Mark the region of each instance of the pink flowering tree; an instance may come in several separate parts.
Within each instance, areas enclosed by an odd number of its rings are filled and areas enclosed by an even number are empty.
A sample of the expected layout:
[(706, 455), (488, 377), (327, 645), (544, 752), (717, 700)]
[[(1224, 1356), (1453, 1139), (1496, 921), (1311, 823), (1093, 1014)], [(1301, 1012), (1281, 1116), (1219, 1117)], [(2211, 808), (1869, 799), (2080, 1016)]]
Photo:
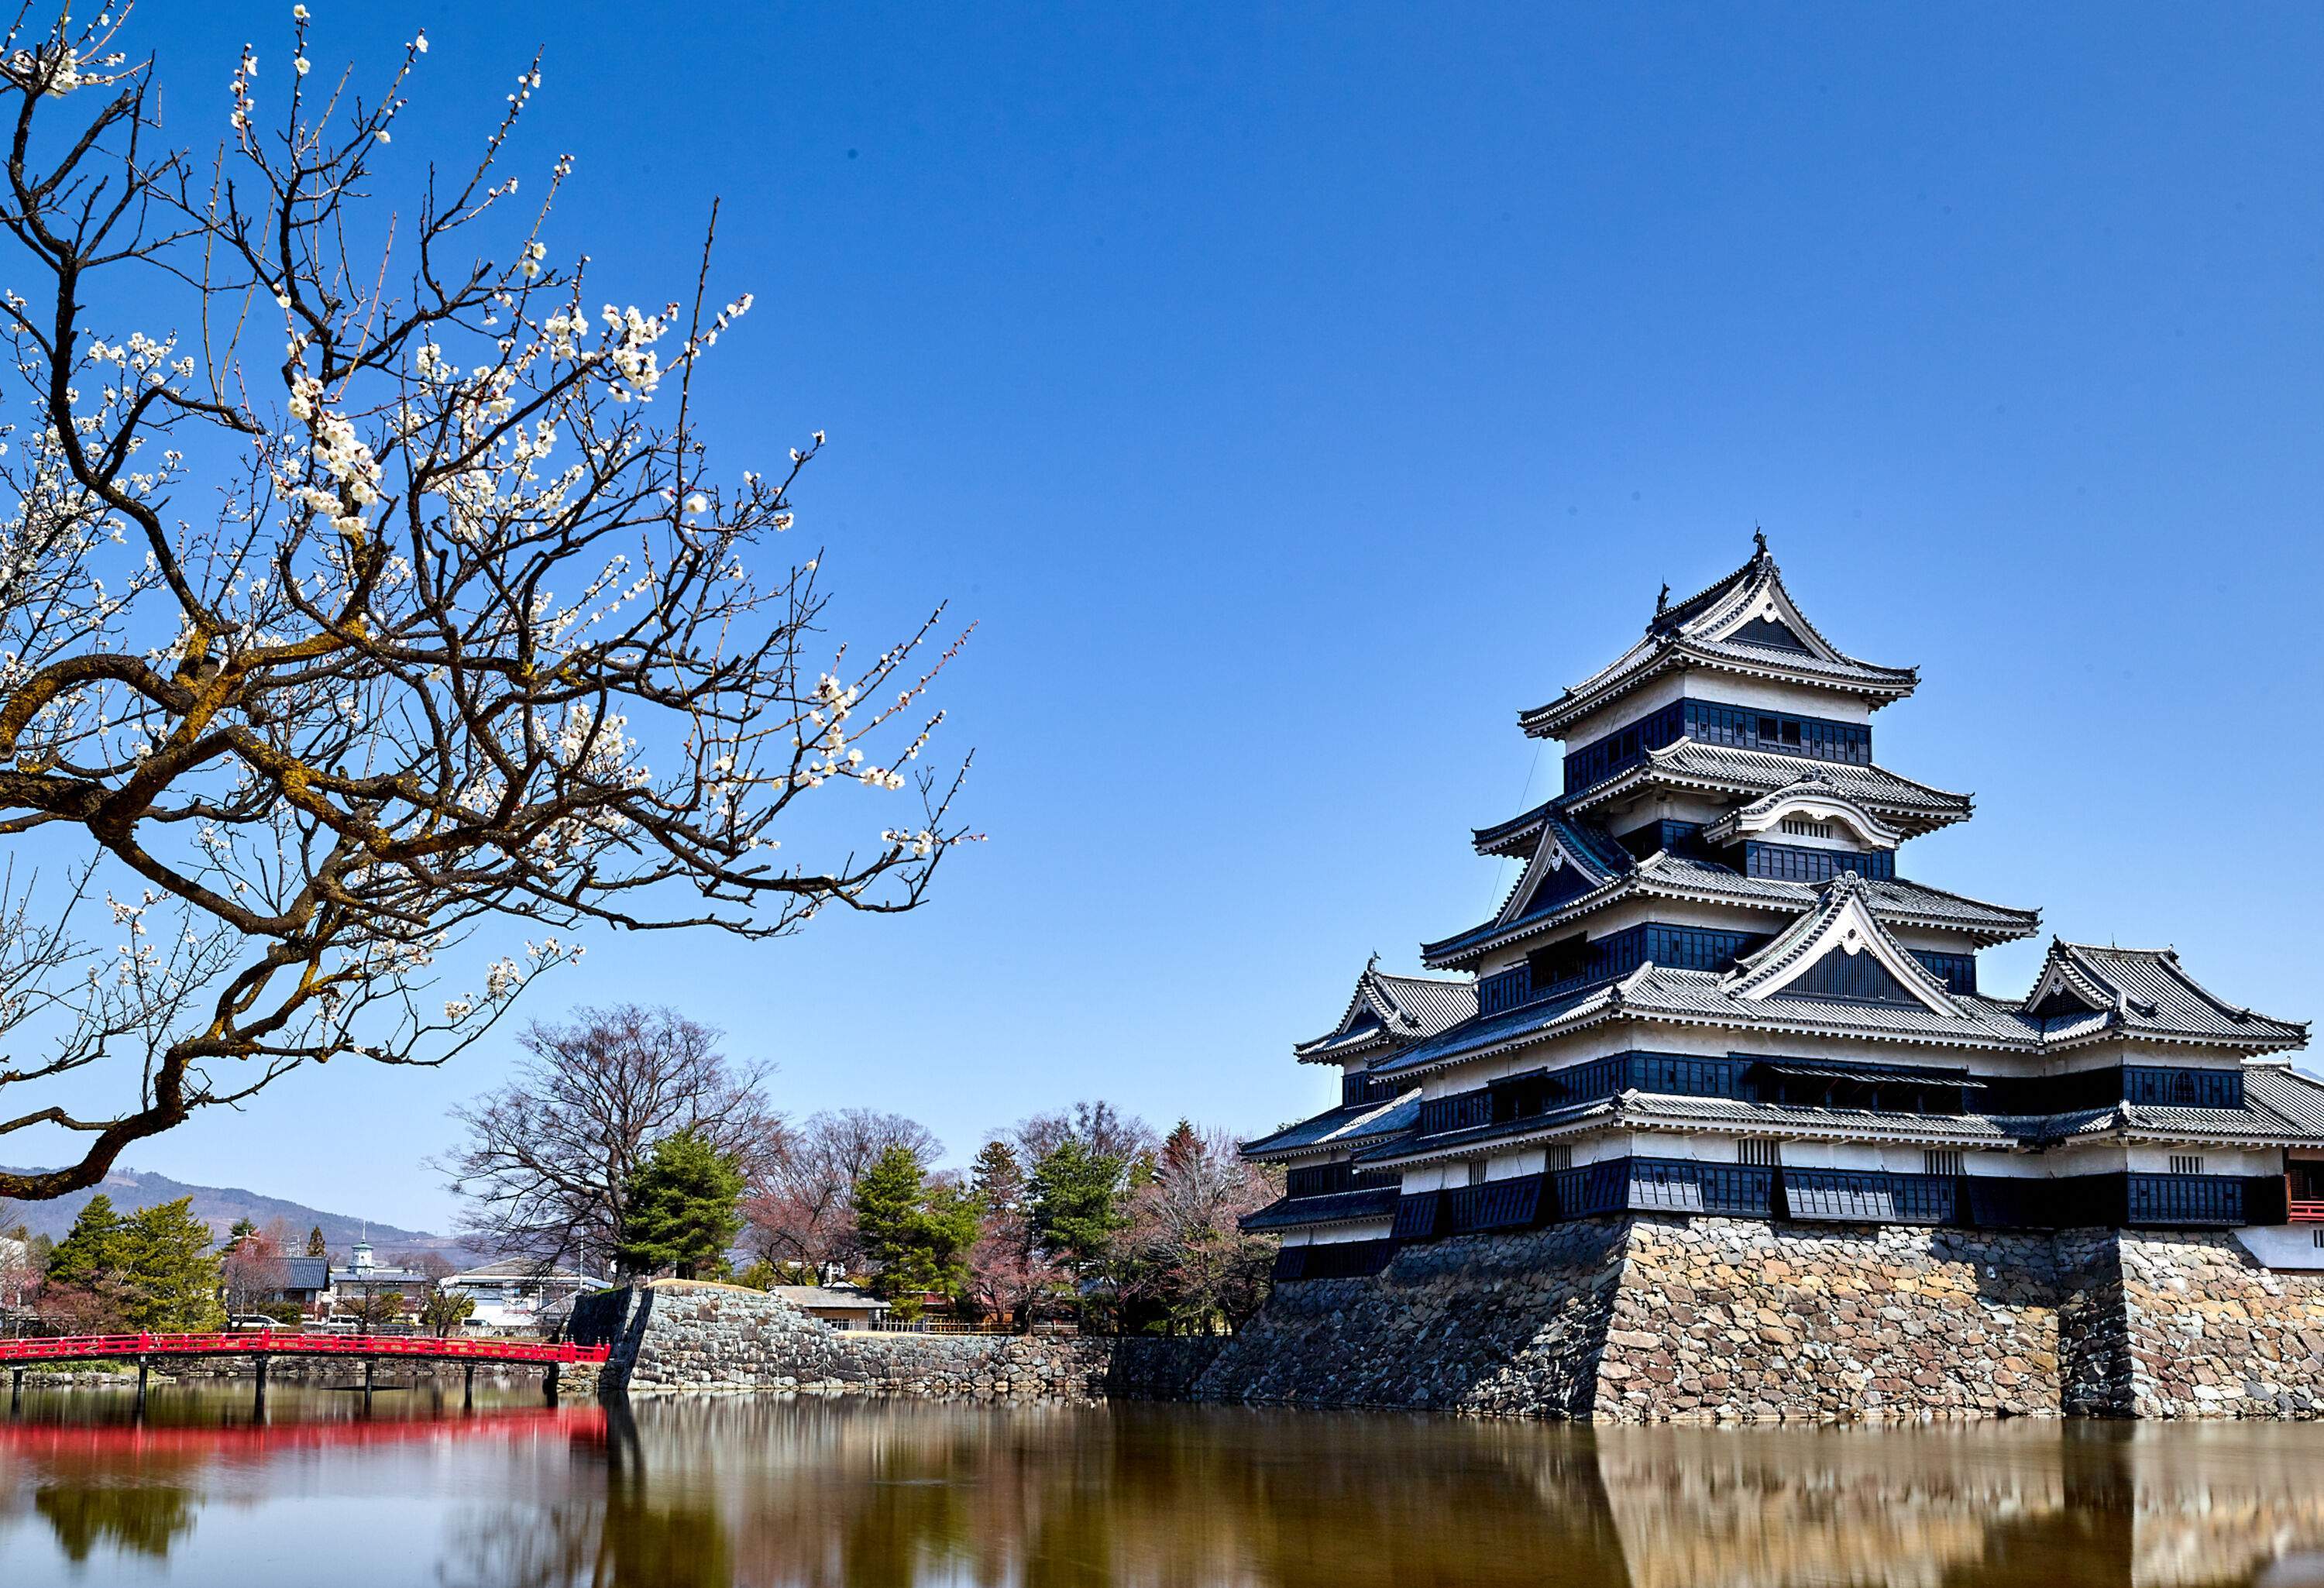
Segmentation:
[[(12, 244), (0, 321), (16, 396), (0, 435), (0, 831), (17, 840), (0, 917), (0, 1160), (61, 1167), (0, 1175), (0, 1196), (45, 1199), (98, 1182), (125, 1147), (323, 1060), (438, 1063), (477, 1038), (539, 976), (580, 955), (576, 933), (698, 927), (760, 938), (795, 931), (824, 910), (908, 911), (963, 832), (947, 815), (959, 779), (922, 770), (936, 714), (922, 697), (947, 656), (935, 616), (862, 659), (825, 635), (817, 554), (779, 552), (818, 431), (763, 472), (706, 455), (696, 371), (751, 307), (710, 295), (708, 236), (687, 291), (653, 308), (597, 300), (551, 218), (568, 159), (518, 175), (517, 134), (542, 79), (527, 65), (471, 156), (443, 169), (410, 159), (392, 135), (428, 50), (423, 35), (378, 74), (319, 69), (304, 5), (280, 55), (241, 54), (215, 107), (165, 126), (147, 62), (130, 54), (125, 5), (81, 23), (24, 13), (0, 45), (0, 106), (14, 123), (0, 222)], [(198, 163), (170, 143), (189, 131), (220, 152)]]

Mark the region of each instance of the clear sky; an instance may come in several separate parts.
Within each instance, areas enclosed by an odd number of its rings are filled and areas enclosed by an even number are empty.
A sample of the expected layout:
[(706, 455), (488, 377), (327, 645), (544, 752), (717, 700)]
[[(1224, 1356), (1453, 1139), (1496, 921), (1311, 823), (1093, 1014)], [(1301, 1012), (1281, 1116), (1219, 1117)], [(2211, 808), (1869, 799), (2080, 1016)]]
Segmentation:
[[(1978, 799), (1973, 823), (1907, 846), (1909, 875), (2044, 914), (2068, 937), (2176, 946), (2225, 995), (2291, 1018), (2324, 1014), (2308, 867), (2316, 789), (2324, 215), (2324, 10), (2291, 6), (1032, 6), (315, 4), (318, 67), (380, 53), (422, 23), (433, 40), (396, 151), (465, 153), (538, 42), (546, 80), (513, 169), (578, 157), (560, 228), (612, 297), (682, 296), (710, 199), (723, 196), (721, 282), (760, 306), (717, 353), (718, 456), (751, 467), (819, 425), (832, 440), (798, 496), (850, 633), (874, 643), (940, 596), (982, 627), (943, 688), (951, 747), (978, 752), (966, 812), (991, 840), (949, 861), (929, 909), (904, 920), (823, 921), (790, 942), (593, 938), (586, 971), (535, 991), (537, 1015), (589, 998), (668, 1002), (726, 1029), (732, 1050), (774, 1060), (786, 1109), (872, 1104), (917, 1115), (964, 1159), (988, 1129), (1085, 1095), (1250, 1132), (1317, 1109), (1335, 1088), (1287, 1048), (1332, 1026), (1368, 953), (1413, 969), (1416, 942), (1474, 924), (1507, 880), (1467, 835), (1554, 790), (1556, 771), (1513, 722), (1634, 640), (1664, 579), (1683, 595), (1743, 561), (1758, 522), (1813, 620), (1853, 654), (1923, 669), (1922, 693), (1875, 719), (1884, 763)], [(418, 1160), (447, 1141), (444, 1109), (505, 1072), (506, 1040), (437, 1074), (335, 1066), (132, 1152), (131, 1165), (440, 1228), (451, 1205)], [(214, 139), (236, 45), (286, 63), (283, 5), (152, 6), (139, 26), (164, 53), (172, 125)], [(2040, 943), (1986, 954), (1987, 987), (2022, 990)]]

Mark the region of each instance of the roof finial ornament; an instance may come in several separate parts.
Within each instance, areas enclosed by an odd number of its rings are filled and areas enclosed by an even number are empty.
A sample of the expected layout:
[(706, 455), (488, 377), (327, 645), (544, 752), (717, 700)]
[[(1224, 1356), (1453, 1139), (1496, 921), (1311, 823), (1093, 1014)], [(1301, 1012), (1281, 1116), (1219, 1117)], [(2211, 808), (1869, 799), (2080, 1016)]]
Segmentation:
[(1655, 612), (1657, 618), (1666, 612), (1671, 587), (1665, 580), (1662, 585), (1657, 598)]
[(1755, 522), (1754, 538), (1757, 555), (1764, 558), (1767, 553), (1767, 543), (1764, 530)]

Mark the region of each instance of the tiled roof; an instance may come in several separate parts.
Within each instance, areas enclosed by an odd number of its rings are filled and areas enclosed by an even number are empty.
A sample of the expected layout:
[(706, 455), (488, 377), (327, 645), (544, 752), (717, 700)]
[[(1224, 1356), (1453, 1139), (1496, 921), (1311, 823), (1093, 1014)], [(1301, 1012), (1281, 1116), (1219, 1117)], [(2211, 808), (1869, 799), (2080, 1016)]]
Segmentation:
[(1494, 1050), (1516, 1047), (1620, 1016), (1813, 1037), (1825, 1034), (1879, 1040), (1994, 1050), (2036, 1051), (2043, 1046), (2038, 1024), (2021, 1015), (2014, 1003), (1970, 995), (1951, 995), (1960, 1013), (1950, 1016), (1915, 1006), (1784, 995), (1739, 999), (1728, 990), (1721, 973), (1689, 971), (1649, 965), (1625, 978), (1477, 1020), (1411, 1048), (1375, 1067), (1383, 1076), (1415, 1074)]
[(2043, 1007), (2052, 994), (2062, 992), (2092, 1007), (2053, 1013), (2040, 1021), (2046, 1040), (2054, 1045), (2112, 1034), (2169, 1041), (2204, 1042), (2263, 1050), (2301, 1046), (2308, 1037), (2308, 1023), (2269, 1018), (2215, 996), (2187, 974), (2172, 949), (2145, 950), (2074, 944), (2055, 938), (2026, 1007)]
[(1360, 1162), (1379, 1164), (1462, 1152), (1491, 1143), (1632, 1126), (1761, 1131), (1809, 1139), (1889, 1140), (1937, 1144), (2041, 1147), (2107, 1137), (2179, 1141), (2271, 1145), (2315, 1144), (2324, 1140), (2324, 1084), (2292, 1072), (2258, 1067), (2246, 1073), (2246, 1106), (2236, 1110), (2123, 1104), (2050, 1115), (1934, 1114), (1766, 1103), (1738, 1099), (1631, 1092), (1536, 1115), (1433, 1135), (1414, 1135), (1377, 1143), (1358, 1155)]
[(1411, 1130), (1418, 1122), (1420, 1094), (1416, 1088), (1389, 1102), (1335, 1109), (1241, 1144), (1241, 1152), (1251, 1157), (1343, 1148)]
[(2267, 1064), (2246, 1066), (2245, 1070), (2246, 1103), (2255, 1103), (2300, 1128), (2324, 1135), (2324, 1082), (2287, 1066)]
[[(2039, 928), (2039, 912), (1997, 905), (1904, 879), (1865, 879), (1860, 883), (1869, 906), (1885, 922), (1937, 926), (1971, 933), (1995, 942), (2024, 937)], [(1812, 908), (1829, 881), (1812, 883), (1750, 877), (1711, 861), (1660, 854), (1640, 865), (1641, 879), (1658, 889), (1721, 896), (1743, 903), (1795, 911)]]
[[(1557, 699), (1520, 715), (1520, 725), (1529, 735), (1557, 736), (1575, 720), (1662, 671), (1690, 666), (1707, 666), (1831, 686), (1881, 702), (1908, 695), (1918, 682), (1915, 669), (1871, 664), (1840, 652), (1812, 626), (1782, 586), (1780, 571), (1763, 547), (1746, 565), (1685, 601), (1658, 613), (1641, 640), (1608, 667), (1564, 691)], [(1737, 637), (1751, 610), (1777, 600), (1805, 648), (1766, 644)]]
[(1360, 976), (1338, 1026), (1326, 1035), (1296, 1045), (1293, 1052), (1303, 1062), (1335, 1061), (1358, 1056), (1376, 1047), (1385, 1049), (1430, 1036), (1474, 1015), (1478, 1003), (1472, 979), (1392, 974), (1369, 965)]
[(2119, 1103), (2104, 1107), (2046, 1116), (1997, 1116), (1999, 1122), (2030, 1146), (2105, 1137), (2269, 1145), (2324, 1145), (2324, 1085), (2284, 1067), (2255, 1064), (2244, 1069), (2245, 1104), (2236, 1110)]
[(1907, 834), (1921, 834), (1969, 818), (1974, 806), (1970, 796), (1938, 789), (1874, 765), (1823, 761), (1804, 763), (1802, 758), (1766, 751), (1682, 739), (1646, 753), (1640, 762), (1592, 787), (1560, 800), (1561, 810), (1584, 813), (1617, 799), (1641, 785), (1684, 787), (1756, 798), (1799, 783), (1805, 766), (1845, 796)]
[[(1602, 887), (1547, 910), (1503, 924), (1498, 919), (1421, 947), (1425, 964), (1462, 965), (1499, 942), (1567, 926), (1619, 900), (1638, 895), (1712, 900), (1794, 915), (1813, 909), (1831, 882), (1799, 882), (1749, 876), (1714, 861), (1660, 852), (1636, 864), (1613, 885)], [(1989, 944), (2025, 937), (2040, 928), (2039, 912), (1991, 904), (1905, 880), (1860, 880), (1869, 909), (1886, 924), (1960, 930)]]
[(880, 1312), (887, 1311), (891, 1304), (859, 1290), (844, 1290), (817, 1286), (774, 1286), (769, 1288), (769, 1294), (803, 1309), (820, 1307), (834, 1310)]
[(1285, 1197), (1240, 1219), (1240, 1225), (1245, 1231), (1263, 1231), (1359, 1219), (1392, 1217), (1400, 1193), (1394, 1186), (1298, 1198)]

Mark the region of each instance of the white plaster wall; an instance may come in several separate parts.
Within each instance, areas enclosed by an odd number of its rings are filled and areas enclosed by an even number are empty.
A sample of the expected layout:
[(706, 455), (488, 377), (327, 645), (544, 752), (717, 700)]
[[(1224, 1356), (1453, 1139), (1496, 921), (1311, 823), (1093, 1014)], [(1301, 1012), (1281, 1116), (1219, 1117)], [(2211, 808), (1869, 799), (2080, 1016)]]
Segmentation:
[(1536, 1148), (1495, 1154), (1489, 1162), (1487, 1178), (1492, 1180), (1519, 1177), (1545, 1172), (1546, 1155), (1543, 1149)]
[(1859, 697), (1840, 692), (1691, 669), (1674, 676), (1666, 674), (1645, 688), (1621, 697), (1569, 725), (1563, 737), (1567, 751), (1582, 747), (1683, 697), (1860, 725), (1870, 722), (1870, 706)]
[(1572, 1162), (1575, 1168), (1589, 1163), (1623, 1157), (1633, 1154), (1635, 1138), (1631, 1133), (1620, 1131), (1602, 1131), (1570, 1140)]
[(1606, 734), (1614, 732), (1682, 697), (1687, 675), (1683, 673), (1662, 677), (1644, 688), (1623, 696), (1569, 725), (1563, 741), (1563, 752), (1570, 752), (1582, 748)]
[(1635, 1156), (1704, 1162), (1733, 1163), (1738, 1160), (1738, 1138), (1728, 1135), (1642, 1131), (1631, 1133), (1627, 1149)]
[(1691, 669), (1680, 678), (1686, 697), (1738, 706), (1747, 706), (1853, 724), (1869, 724), (1872, 710), (1863, 699), (1838, 692)]
[(2234, 1232), (2236, 1241), (2260, 1262), (2271, 1269), (2303, 1270), (2324, 1269), (2324, 1225), (2294, 1225), (2240, 1228)]
[(1308, 1226), (1283, 1233), (1281, 1242), (1283, 1246), (1327, 1245), (1387, 1238), (1392, 1232), (1392, 1220), (1367, 1220)]
[[(1451, 1165), (1432, 1164), (1409, 1168), (1402, 1170), (1401, 1191), (1403, 1195), (1413, 1195), (1446, 1188), (1447, 1185), (1466, 1185), (1466, 1165), (1455, 1163)], [(1448, 1168), (1452, 1177), (1448, 1181)]]
[(2135, 1173), (2168, 1173), (2170, 1157), (2191, 1155), (2202, 1158), (2205, 1174), (2220, 1175), (2265, 1176), (2282, 1173), (2282, 1150), (2273, 1149), (2236, 1150), (2192, 1144), (2164, 1146), (2133, 1145), (2126, 1149), (2127, 1168)]
[(1976, 953), (1978, 947), (1978, 940), (1964, 932), (1910, 926), (1892, 926), (1887, 928), (1896, 939), (1906, 947), (1951, 954)]

